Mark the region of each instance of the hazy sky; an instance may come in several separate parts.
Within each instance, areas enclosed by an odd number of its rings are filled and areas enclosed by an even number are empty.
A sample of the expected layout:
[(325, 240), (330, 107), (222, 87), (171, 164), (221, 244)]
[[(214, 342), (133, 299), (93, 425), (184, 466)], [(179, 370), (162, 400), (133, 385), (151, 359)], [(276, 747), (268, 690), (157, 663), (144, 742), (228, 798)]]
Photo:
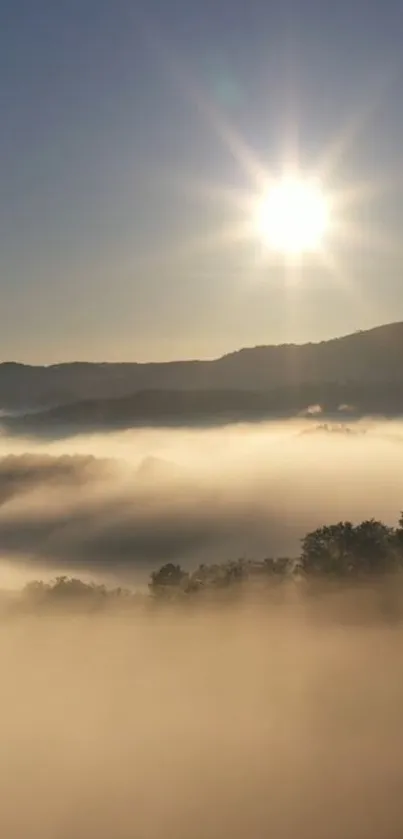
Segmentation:
[[(37, 362), (83, 359), (140, 360), (217, 355), (240, 346), (291, 340), (315, 340), (403, 318), (402, 250), (397, 237), (403, 222), (402, 4), (397, 0), (295, 0), (294, 4), (281, 0), (130, 0), (0, 0), (0, 118), (0, 358)], [(220, 234), (247, 222), (247, 214), (237, 195), (254, 195), (259, 188), (244, 160), (254, 158), (271, 170), (280, 168), (297, 134), (301, 164), (312, 169), (325, 159), (327, 188), (340, 191), (364, 184), (378, 185), (345, 209), (345, 224), (360, 229), (359, 238), (331, 245), (336, 275), (315, 264), (290, 283), (282, 266), (261, 257), (261, 242), (252, 238), (241, 241)]]

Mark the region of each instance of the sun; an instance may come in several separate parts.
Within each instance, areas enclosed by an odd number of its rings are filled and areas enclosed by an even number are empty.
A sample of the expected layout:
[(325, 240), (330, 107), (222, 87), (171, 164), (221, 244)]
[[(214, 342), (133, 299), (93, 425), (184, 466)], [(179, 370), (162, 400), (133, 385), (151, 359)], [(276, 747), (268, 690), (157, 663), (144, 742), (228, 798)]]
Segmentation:
[(284, 177), (271, 185), (263, 196), (258, 202), (256, 225), (258, 234), (268, 247), (285, 255), (298, 255), (319, 250), (328, 229), (330, 210), (329, 203), (321, 186), (317, 181), (295, 177)]

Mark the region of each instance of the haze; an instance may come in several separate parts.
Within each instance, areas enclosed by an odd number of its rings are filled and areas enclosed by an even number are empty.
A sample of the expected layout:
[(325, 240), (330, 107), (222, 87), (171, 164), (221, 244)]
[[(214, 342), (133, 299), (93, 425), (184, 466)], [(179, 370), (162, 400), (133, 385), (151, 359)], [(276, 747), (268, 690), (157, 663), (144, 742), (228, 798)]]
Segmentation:
[(344, 519), (358, 521), (375, 516), (395, 525), (400, 511), (403, 486), (401, 462), (403, 423), (369, 420), (344, 425), (325, 425), (319, 415), (308, 420), (234, 426), (207, 430), (149, 430), (79, 437), (56, 442), (0, 437), (0, 539), (2, 558), (0, 582), (7, 589), (35, 576), (75, 571), (95, 579), (113, 580), (143, 586), (152, 570), (170, 560), (188, 567), (203, 562), (215, 562), (242, 557), (261, 559), (268, 556), (298, 556), (301, 537), (312, 528)]
[(359, 626), (360, 600), (352, 604), (353, 624), (332, 622), (332, 601), (322, 603), (327, 618), (319, 620), (310, 606), (294, 603), (271, 609), (247, 606), (188, 614), (173, 611), (147, 617), (22, 617), (0, 624), (2, 673), (0, 782), (2, 791), (0, 830), (9, 839), (70, 839), (71, 835), (91, 839), (127, 839), (136, 835), (158, 839), (279, 836), (285, 839), (347, 839), (398, 839), (402, 831), (401, 787), (403, 780), (401, 629), (383, 624), (375, 614)]
[[(70, 839), (71, 835), (94, 839), (131, 839), (134, 835), (152, 839), (241, 839), (271, 835), (285, 839), (399, 839), (403, 829), (401, 798), (403, 766), (401, 650), (403, 637), (401, 625), (381, 610), (389, 585), (401, 604), (395, 581), (387, 581), (377, 590), (321, 593), (310, 599), (291, 581), (280, 600), (247, 596), (231, 604), (207, 603), (189, 608), (172, 605), (98, 613), (65, 609), (1, 611), (0, 646), (2, 669), (0, 784), (1, 788), (0, 833), (10, 839)], [(1, 588), (18, 590), (30, 579), (51, 579), (58, 573), (77, 573), (82, 578), (143, 589), (152, 570), (169, 560), (187, 567), (246, 556), (253, 558), (299, 553), (299, 540), (309, 528), (344, 518), (356, 520), (373, 516), (395, 524), (401, 506), (403, 423), (367, 420), (343, 426), (326, 425), (317, 407), (309, 419), (202, 430), (150, 430), (77, 437), (55, 442), (2, 437), (0, 441), (0, 542), (2, 546)]]
[(146, 0), (29, 0), (0, 2), (0, 177), (0, 839), (403, 839), (403, 737), (403, 360), (402, 4), (394, 0), (290, 0)]

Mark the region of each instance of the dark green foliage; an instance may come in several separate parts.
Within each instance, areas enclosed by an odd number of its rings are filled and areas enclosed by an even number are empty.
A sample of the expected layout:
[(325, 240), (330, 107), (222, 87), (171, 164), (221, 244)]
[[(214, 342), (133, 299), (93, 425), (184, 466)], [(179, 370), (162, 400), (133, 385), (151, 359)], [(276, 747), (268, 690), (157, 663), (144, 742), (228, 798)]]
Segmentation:
[(161, 567), (158, 571), (152, 573), (149, 588), (152, 595), (159, 597), (169, 597), (177, 595), (185, 590), (188, 579), (188, 574), (182, 570), (181, 566), (171, 563), (167, 563)]
[(392, 528), (385, 525), (381, 522), (372, 519), (355, 526), (350, 522), (340, 522), (334, 525), (321, 527), (306, 535), (302, 541), (301, 562), (301, 568), (306, 574), (310, 573), (343, 576), (348, 575), (379, 574), (393, 570), (398, 563), (397, 532)]
[(403, 512), (401, 512), (398, 523), (398, 527), (396, 529), (395, 534), (396, 540), (397, 550), (399, 554), (403, 555)]
[(403, 568), (403, 512), (395, 529), (373, 518), (355, 525), (348, 521), (320, 527), (306, 535), (302, 540), (300, 556), (296, 559), (282, 558), (267, 558), (259, 561), (243, 559), (207, 565), (202, 563), (195, 571), (187, 572), (178, 564), (169, 562), (151, 574), (149, 589), (151, 597), (119, 588), (109, 590), (103, 585), (87, 583), (75, 578), (60, 576), (50, 583), (35, 581), (27, 585), (23, 591), (22, 602), (33, 608), (61, 606), (100, 609), (112, 605), (118, 607), (150, 603), (154, 600), (171, 601), (190, 601), (196, 596), (227, 592), (233, 594), (243, 591), (246, 586), (280, 591), (283, 583), (297, 578), (331, 580), (370, 580), (384, 576)]
[(34, 581), (25, 586), (23, 593), (24, 601), (35, 607), (43, 607), (81, 605), (88, 607), (101, 608), (114, 603), (121, 605), (125, 602), (129, 603), (139, 597), (128, 590), (120, 588), (108, 589), (103, 585), (91, 583), (86, 583), (76, 578), (70, 578), (66, 576), (60, 576), (50, 583), (45, 583), (41, 581)]
[(283, 580), (292, 575), (293, 562), (287, 558), (275, 559), (266, 559), (262, 561), (256, 561), (243, 559), (217, 564), (208, 565), (202, 564), (189, 576), (186, 592), (191, 595), (198, 592), (219, 590), (237, 587), (244, 583), (262, 585), (265, 580)]
[(188, 589), (189, 593), (200, 591), (204, 589), (210, 589), (225, 588), (235, 583), (243, 581), (247, 578), (248, 574), (247, 564), (241, 560), (219, 564), (209, 565), (202, 564), (190, 575)]

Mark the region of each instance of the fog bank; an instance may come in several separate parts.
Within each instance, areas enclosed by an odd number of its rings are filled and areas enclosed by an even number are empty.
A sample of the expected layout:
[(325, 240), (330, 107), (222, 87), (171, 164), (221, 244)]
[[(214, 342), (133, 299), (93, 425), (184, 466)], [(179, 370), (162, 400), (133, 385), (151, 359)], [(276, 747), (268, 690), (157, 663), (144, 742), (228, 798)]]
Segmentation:
[(187, 565), (246, 557), (261, 558), (269, 555), (298, 555), (300, 537), (320, 524), (346, 519), (357, 521), (374, 516), (394, 525), (403, 504), (403, 424), (396, 422), (363, 421), (346, 428), (321, 426), (317, 420), (297, 420), (288, 422), (204, 430), (149, 430), (79, 437), (69, 441), (42, 444), (37, 441), (0, 438), (0, 585), (20, 585), (21, 575), (34, 576), (65, 571), (79, 571), (81, 576), (113, 577), (126, 583), (145, 583), (150, 570), (169, 560)]
[(90, 839), (132, 839), (133, 835), (151, 839), (248, 839), (267, 835), (289, 839), (398, 839), (402, 834), (403, 737), (400, 718), (403, 698), (401, 671), (402, 630), (378, 623), (355, 628), (322, 622), (319, 630), (307, 607), (302, 611), (290, 604), (276, 611), (251, 607), (182, 615), (171, 611), (152, 618), (22, 618), (0, 625), (0, 658), (3, 665), (0, 772), (1, 791), (0, 832), (9, 839), (70, 839), (74, 836)]

